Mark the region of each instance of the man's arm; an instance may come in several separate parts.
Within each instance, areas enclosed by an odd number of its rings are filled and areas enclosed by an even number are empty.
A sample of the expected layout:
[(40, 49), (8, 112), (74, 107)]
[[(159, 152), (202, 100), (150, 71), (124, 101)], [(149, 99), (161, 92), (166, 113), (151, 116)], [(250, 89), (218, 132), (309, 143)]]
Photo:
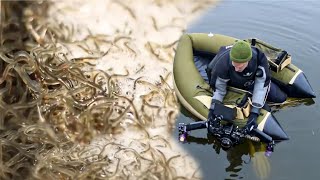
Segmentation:
[[(265, 57), (264, 53), (260, 52), (259, 55), (258, 69), (257, 70), (255, 80), (253, 93), (252, 100), (253, 109), (251, 110), (258, 109), (259, 109), (263, 107), (269, 91), (271, 78), (270, 79), (270, 74), (268, 62), (266, 56)], [(256, 112), (259, 113), (259, 112), (260, 111)]]
[(218, 75), (215, 82), (215, 90), (213, 94), (212, 101), (217, 101), (217, 100), (221, 102), (223, 101), (223, 99), (227, 92), (227, 83), (229, 80), (230, 79), (226, 79), (220, 78)]
[(257, 127), (257, 125), (256, 121), (260, 113), (260, 109), (264, 106), (268, 93), (270, 86), (270, 81), (271, 81), (268, 62), (266, 57), (263, 52), (259, 52), (258, 63), (258, 68), (256, 72), (255, 82), (254, 87), (252, 99), (252, 106), (248, 120), (245, 127), (246, 131), (249, 132), (253, 129)]
[[(210, 85), (214, 90), (210, 108), (209, 110), (208, 119), (209, 121), (213, 121), (214, 117), (214, 113), (213, 113), (216, 103), (222, 103), (223, 99), (227, 92), (227, 83), (229, 80), (228, 62), (227, 55), (228, 52), (225, 47), (221, 48), (218, 53), (212, 61), (214, 66), (212, 68), (210, 81)], [(213, 126), (216, 126), (215, 122), (213, 122)]]
[(230, 80), (229, 75), (228, 55), (230, 47), (221, 47), (217, 55), (216, 55), (212, 61), (214, 65), (212, 68), (211, 76), (210, 80), (210, 84), (214, 91), (212, 99), (213, 102), (216, 101), (222, 102), (225, 95), (226, 95), (227, 91), (227, 82)]
[(215, 92), (214, 90), (213, 95), (210, 108), (209, 110), (208, 119), (209, 121), (213, 121), (213, 122), (212, 123), (214, 124), (211, 124), (215, 127), (217, 126), (217, 122), (214, 121), (213, 120), (214, 118), (214, 112), (213, 112), (217, 103), (219, 104), (222, 103), (223, 99), (227, 92), (227, 81), (228, 83), (229, 79), (224, 79), (218, 76), (216, 78), (214, 88), (215, 86)]

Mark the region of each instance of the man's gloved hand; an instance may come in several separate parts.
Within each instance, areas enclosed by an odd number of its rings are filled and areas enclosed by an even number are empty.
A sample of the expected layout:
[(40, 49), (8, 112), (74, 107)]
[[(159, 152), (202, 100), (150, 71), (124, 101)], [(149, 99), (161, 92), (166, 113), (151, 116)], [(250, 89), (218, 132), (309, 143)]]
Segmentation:
[(244, 129), (246, 133), (250, 133), (253, 129), (257, 128), (257, 124), (256, 122), (260, 112), (260, 108), (258, 108), (254, 106), (252, 106), (251, 109), (248, 119), (248, 120), (244, 128)]
[(208, 121), (215, 118), (215, 116), (213, 112), (213, 109), (209, 109), (208, 120)]
[(247, 133), (251, 132), (253, 129), (257, 128), (257, 123), (256, 123), (258, 116), (258, 114), (253, 112), (252, 111), (249, 115), (248, 120), (244, 128)]
[(212, 99), (211, 104), (209, 109), (208, 120), (211, 116), (212, 118), (214, 114), (213, 115), (214, 108), (215, 110), (215, 105), (218, 104), (222, 104), (222, 102), (218, 100), (214, 99)]
[(211, 121), (215, 127), (216, 124), (215, 123), (216, 116), (214, 114), (214, 108), (216, 103), (220, 104), (222, 103), (218, 100), (212, 100), (211, 105), (209, 111), (208, 117), (208, 121)]

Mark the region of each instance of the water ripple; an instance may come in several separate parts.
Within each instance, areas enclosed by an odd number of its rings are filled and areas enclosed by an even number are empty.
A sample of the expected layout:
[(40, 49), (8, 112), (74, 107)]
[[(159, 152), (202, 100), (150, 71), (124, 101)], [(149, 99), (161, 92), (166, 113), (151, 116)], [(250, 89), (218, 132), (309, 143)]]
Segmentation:
[[(188, 28), (187, 32), (210, 32), (223, 34), (243, 39), (254, 37), (286, 50), (293, 56), (293, 63), (304, 71), (315, 91), (319, 92), (320, 86), (318, 78), (320, 72), (316, 69), (320, 64), (319, 58), (320, 46), (320, 26), (319, 22), (320, 16), (320, 1), (314, 0), (305, 0), (301, 1), (295, 0), (281, 0), (257, 1), (243, 0), (239, 1), (231, 0), (226, 0), (221, 2), (218, 6), (207, 13), (198, 21)], [(316, 98), (316, 105), (305, 107), (306, 105), (294, 110), (287, 110), (286, 114), (277, 113), (283, 120), (288, 119), (291, 124), (288, 133), (293, 137), (289, 144), (281, 147), (289, 149), (298, 149), (294, 142), (299, 141), (299, 146), (301, 153), (305, 152), (302, 146), (313, 146), (312, 151), (317, 152), (320, 147), (314, 144), (310, 141), (304, 141), (307, 139), (314, 139), (319, 135), (314, 130), (315, 125), (319, 127), (319, 115), (318, 106), (319, 102)], [(302, 179), (304, 175), (300, 175), (301, 168), (285, 169), (281, 162), (298, 164), (302, 162), (286, 158), (279, 160), (273, 158), (271, 177), (280, 177), (284, 172), (286, 177), (291, 177), (288, 179)], [(304, 156), (309, 160), (303, 160), (304, 166), (309, 165), (302, 169), (310, 171), (309, 176), (318, 176), (316, 166), (312, 165), (312, 161), (317, 153), (311, 153), (307, 151), (309, 155)], [(240, 172), (232, 171), (228, 174), (229, 179), (241, 179), (243, 173), (250, 179), (252, 173), (244, 163)], [(296, 133), (294, 124), (298, 124), (302, 120), (306, 119), (306, 115), (308, 120), (303, 125)], [(277, 154), (282, 156), (293, 155), (282, 149), (277, 150)], [(211, 177), (220, 173), (215, 172), (208, 172), (204, 171), (205, 177)], [(310, 133), (301, 132), (301, 128)], [(278, 168), (282, 171), (273, 171)], [(283, 121), (284, 125), (290, 126), (284, 123), (288, 121)], [(208, 160), (205, 158), (200, 161)], [(209, 162), (204, 163), (208, 166)]]

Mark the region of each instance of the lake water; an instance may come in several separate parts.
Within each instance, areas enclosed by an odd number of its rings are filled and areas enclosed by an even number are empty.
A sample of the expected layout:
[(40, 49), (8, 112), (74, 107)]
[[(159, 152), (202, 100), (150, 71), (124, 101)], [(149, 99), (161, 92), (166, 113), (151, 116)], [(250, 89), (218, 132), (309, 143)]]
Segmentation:
[[(192, 131), (191, 135), (196, 138), (190, 139), (191, 143), (181, 144), (188, 152), (198, 160), (205, 179), (261, 179), (265, 177), (269, 179), (285, 180), (320, 179), (320, 110), (319, 106), (320, 88), (320, 83), (319, 79), (320, 71), (320, 1), (314, 0), (293, 0), (263, 1), (243, 0), (239, 1), (233, 0), (228, 0), (220, 2), (217, 7), (211, 9), (189, 27), (187, 32), (218, 33), (244, 39), (251, 37), (255, 37), (265, 41), (288, 51), (292, 56), (293, 63), (303, 70), (314, 90), (317, 96), (312, 103), (306, 103), (293, 107), (287, 107), (273, 113), (289, 136), (290, 140), (276, 144), (275, 151), (269, 158), (249, 158), (249, 144), (244, 144), (228, 151), (220, 150), (215, 150), (212, 142), (207, 140), (207, 134), (205, 130)], [(177, 122), (192, 122), (193, 120), (181, 114)], [(262, 154), (257, 153), (254, 156), (259, 157)], [(266, 171), (269, 164), (270, 172)]]

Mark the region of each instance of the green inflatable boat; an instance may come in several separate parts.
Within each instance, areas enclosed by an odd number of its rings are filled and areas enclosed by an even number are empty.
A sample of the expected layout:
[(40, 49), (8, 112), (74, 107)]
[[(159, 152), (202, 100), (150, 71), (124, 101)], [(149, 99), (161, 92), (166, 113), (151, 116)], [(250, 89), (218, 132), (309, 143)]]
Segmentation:
[[(173, 65), (174, 85), (176, 94), (181, 104), (191, 113), (200, 120), (206, 120), (208, 115), (210, 105), (213, 92), (210, 86), (203, 78), (200, 74), (194, 62), (194, 55), (197, 53), (211, 58), (212, 59), (219, 50), (221, 46), (228, 46), (233, 44), (237, 39), (233, 37), (217, 34), (193, 33), (191, 34), (185, 34), (180, 38), (176, 52)], [(302, 70), (291, 63), (291, 56), (285, 52), (285, 56), (282, 55), (284, 50), (275, 47), (257, 39), (246, 39), (247, 42), (263, 51), (268, 59), (272, 76), (272, 81), (279, 85), (282, 90), (286, 92), (289, 97), (304, 98), (312, 98), (316, 96)], [(231, 87), (228, 87), (228, 91), (223, 101), (224, 105), (232, 107), (237, 107), (237, 119), (233, 122), (240, 127), (246, 123), (250, 105), (248, 102), (248, 92), (243, 90)], [(288, 137), (278, 122), (272, 114), (265, 109), (262, 109), (260, 115), (257, 120), (258, 125), (258, 129), (269, 135), (275, 140), (286, 140)], [(240, 108), (238, 104), (242, 104)]]

